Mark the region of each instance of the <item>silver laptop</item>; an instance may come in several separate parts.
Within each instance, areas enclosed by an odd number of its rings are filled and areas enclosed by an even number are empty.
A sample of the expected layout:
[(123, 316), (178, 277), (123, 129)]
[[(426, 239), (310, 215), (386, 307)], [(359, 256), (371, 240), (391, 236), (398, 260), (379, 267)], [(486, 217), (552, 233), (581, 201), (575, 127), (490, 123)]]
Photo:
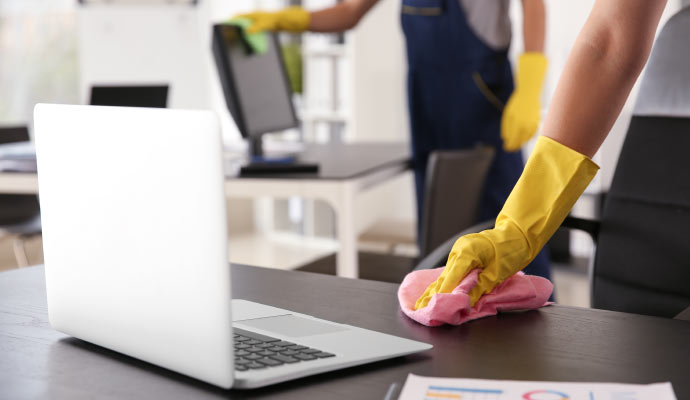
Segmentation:
[(429, 349), (431, 345), (329, 321), (265, 305), (231, 298), (231, 277), (228, 263), (224, 184), (220, 130), (216, 116), (212, 112), (156, 109), (38, 104), (34, 116), (49, 318), (53, 327), (61, 332), (224, 388), (251, 388)]

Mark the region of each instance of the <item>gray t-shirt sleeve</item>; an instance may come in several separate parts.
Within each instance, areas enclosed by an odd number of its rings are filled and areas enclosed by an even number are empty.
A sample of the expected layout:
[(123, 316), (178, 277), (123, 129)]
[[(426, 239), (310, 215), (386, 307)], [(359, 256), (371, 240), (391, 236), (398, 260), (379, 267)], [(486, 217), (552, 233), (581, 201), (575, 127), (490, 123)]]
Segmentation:
[(687, 75), (690, 70), (690, 54), (687, 50), (687, 41), (690, 36), (690, 7), (681, 10), (667, 21), (656, 40), (643, 77), (634, 110), (634, 115), (664, 116), (690, 117), (690, 80)]
[(498, 50), (505, 50), (509, 47), (511, 39), (511, 22), (509, 16), (509, 12), (510, 0), (459, 0), (460, 5), (465, 13), (468, 24), (474, 33), (486, 44), (493, 49)]

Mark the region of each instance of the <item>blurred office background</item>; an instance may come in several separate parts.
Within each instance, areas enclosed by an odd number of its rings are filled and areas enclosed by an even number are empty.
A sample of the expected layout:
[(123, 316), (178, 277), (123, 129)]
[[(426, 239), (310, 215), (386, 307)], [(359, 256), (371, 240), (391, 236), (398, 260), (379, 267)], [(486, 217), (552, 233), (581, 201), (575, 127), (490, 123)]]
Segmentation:
[[(168, 108), (214, 109), (220, 115), (227, 149), (242, 149), (244, 144), (226, 108), (210, 49), (210, 24), (256, 9), (273, 9), (299, 3), (308, 9), (327, 7), (337, 0), (0, 0), (0, 126), (27, 126), (30, 134), (33, 105), (39, 102), (87, 104), (93, 85), (168, 85)], [(291, 69), (302, 72), (293, 79), (294, 99), (302, 124), (301, 131), (293, 130), (270, 136), (276, 146), (300, 140), (322, 143), (376, 141), (407, 142), (409, 137), (406, 106), (404, 45), (399, 23), (400, 0), (381, 0), (353, 31), (341, 34), (282, 35), (283, 53)], [(228, 224), (230, 235), (230, 260), (239, 263), (288, 269), (327, 270), (337, 245), (334, 214), (327, 204), (298, 198), (284, 199), (228, 199)], [(412, 267), (417, 254), (412, 173), (406, 173), (358, 197), (356, 229), (361, 233), (359, 242), (362, 276), (375, 269), (392, 271), (384, 279), (395, 279)], [(544, 113), (569, 51), (594, 1), (567, 2), (547, 0), (547, 41), (545, 52), (550, 62), (543, 97)], [(562, 258), (554, 277), (560, 303), (588, 306), (587, 266), (592, 244), (587, 235), (575, 233), (566, 238), (568, 257)], [(574, 216), (596, 216), (612, 177), (636, 95), (635, 88), (611, 134), (595, 158), (602, 170), (573, 211)], [(18, 243), (16, 233), (0, 232), (0, 270), (42, 262), (40, 235), (23, 235)], [(514, 58), (522, 49), (519, 0), (511, 2), (514, 35), (511, 53)], [(661, 24), (680, 7), (680, 1), (670, 0)], [(25, 261), (17, 259), (18, 245), (25, 254)]]

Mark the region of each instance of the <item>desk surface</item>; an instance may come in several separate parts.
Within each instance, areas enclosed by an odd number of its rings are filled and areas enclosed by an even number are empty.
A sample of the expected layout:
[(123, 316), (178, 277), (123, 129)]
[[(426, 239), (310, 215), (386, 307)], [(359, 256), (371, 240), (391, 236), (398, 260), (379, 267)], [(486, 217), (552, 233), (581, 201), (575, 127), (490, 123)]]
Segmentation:
[[(309, 163), (315, 163), (319, 165), (319, 172), (314, 174), (265, 174), (253, 176), (250, 178), (340, 180), (356, 178), (364, 175), (373, 173), (386, 168), (403, 164), (407, 166), (411, 159), (409, 143), (373, 143), (331, 144), (310, 144), (306, 145), (303, 152), (299, 153), (298, 159), (302, 162)], [(228, 178), (237, 178), (238, 164), (226, 169), (229, 173)]]
[(252, 391), (226, 391), (66, 336), (50, 329), (47, 321), (43, 269), (39, 267), (0, 273), (0, 398), (111, 399), (133, 398), (200, 399), (225, 398), (322, 399), (382, 399), (392, 381), (403, 382), (408, 373), (435, 376), (527, 380), (576, 381), (610, 381), (632, 383), (671, 381), (679, 399), (690, 398), (690, 322), (613, 312), (556, 306), (523, 313), (508, 313), (475, 321), (459, 327), (428, 328), (414, 323), (399, 312), (395, 294), (398, 286), (388, 283), (346, 279), (322, 275), (233, 265), (233, 288), (235, 296), (332, 320), (431, 343), (436, 347), (428, 352), (320, 375)]

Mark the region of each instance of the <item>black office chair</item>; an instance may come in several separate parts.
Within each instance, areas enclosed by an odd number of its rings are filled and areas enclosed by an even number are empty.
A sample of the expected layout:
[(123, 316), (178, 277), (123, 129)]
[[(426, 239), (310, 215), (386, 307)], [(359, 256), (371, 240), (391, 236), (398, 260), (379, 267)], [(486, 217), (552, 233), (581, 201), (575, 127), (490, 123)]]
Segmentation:
[(424, 257), (454, 234), (475, 224), (479, 219), (479, 209), (484, 185), (494, 154), (494, 149), (487, 147), (480, 147), (475, 149), (434, 151), (428, 159), (426, 183), (422, 216), (420, 246), (420, 257)]
[(687, 39), (690, 35), (690, 8), (685, 8), (669, 19), (657, 38), (642, 81), (633, 116), (604, 208), (597, 243), (592, 293), (593, 307), (671, 317), (690, 306), (690, 247), (687, 243), (690, 233), (690, 160), (687, 149), (690, 144), (690, 56), (687, 51)]
[[(37, 196), (31, 195), (1, 194), (0, 197), (0, 231), (8, 234), (15, 235), (13, 243), (13, 250), (18, 266), (26, 266), (29, 264), (25, 249), (25, 243), (28, 238), (41, 233), (40, 214), (39, 204)], [(21, 127), (0, 127), (0, 144), (5, 144), (29, 141), (28, 127)]]
[[(638, 102), (619, 158), (611, 187), (607, 195), (600, 222), (568, 217), (562, 227), (584, 230), (592, 236), (596, 244), (592, 276), (592, 306), (596, 308), (684, 319), (690, 319), (690, 311), (681, 312), (690, 306), (690, 158), (690, 61), (686, 48), (686, 38), (690, 36), (690, 8), (686, 8), (670, 20), (659, 35), (650, 59), (638, 98)], [(456, 239), (465, 234), (477, 232), (491, 227), (494, 223), (490, 222), (470, 228), (446, 241), (419, 263), (416, 269), (432, 268), (445, 260)], [(673, 70), (669, 72), (668, 58), (675, 60)]]

